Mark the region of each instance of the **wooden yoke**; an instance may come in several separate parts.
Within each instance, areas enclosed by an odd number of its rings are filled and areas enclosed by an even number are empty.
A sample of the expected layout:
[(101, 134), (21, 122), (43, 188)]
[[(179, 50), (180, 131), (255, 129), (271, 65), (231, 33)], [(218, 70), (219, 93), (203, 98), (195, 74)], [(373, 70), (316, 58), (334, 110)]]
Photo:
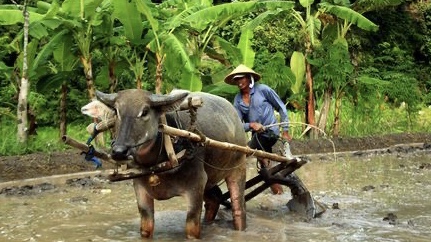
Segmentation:
[[(172, 167), (174, 167), (178, 166), (178, 160), (174, 150), (171, 138), (169, 134), (165, 133), (163, 133), (163, 139), (166, 152)], [(165, 114), (163, 113), (160, 118), (160, 123), (166, 125), (167, 125), (167, 122)]]
[[(170, 162), (172, 167), (174, 167), (178, 166), (178, 158), (176, 154), (175, 153), (172, 142), (171, 137), (168, 133), (163, 133), (163, 137), (165, 149)], [(183, 101), (180, 105), (178, 109), (178, 111), (190, 110), (192, 108), (198, 109), (197, 108), (202, 106), (203, 102), (202, 98), (198, 97), (189, 97)], [(167, 122), (165, 114), (161, 114), (160, 120), (161, 124), (167, 126)]]

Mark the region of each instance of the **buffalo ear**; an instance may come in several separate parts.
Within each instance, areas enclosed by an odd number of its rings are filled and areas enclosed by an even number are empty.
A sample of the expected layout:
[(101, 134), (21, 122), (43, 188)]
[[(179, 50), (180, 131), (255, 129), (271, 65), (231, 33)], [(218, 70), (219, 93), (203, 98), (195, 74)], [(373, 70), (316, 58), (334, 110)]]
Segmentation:
[(169, 112), (177, 110), (182, 102), (188, 96), (189, 92), (175, 92), (177, 93), (172, 93), (167, 95), (163, 95), (155, 94), (150, 95), (150, 99), (151, 107), (154, 107), (159, 109), (163, 112)]
[(96, 98), (103, 103), (108, 106), (112, 108), (114, 108), (114, 106), (116, 99), (118, 95), (119, 94), (115, 93), (110, 94), (104, 93), (100, 91), (96, 90)]

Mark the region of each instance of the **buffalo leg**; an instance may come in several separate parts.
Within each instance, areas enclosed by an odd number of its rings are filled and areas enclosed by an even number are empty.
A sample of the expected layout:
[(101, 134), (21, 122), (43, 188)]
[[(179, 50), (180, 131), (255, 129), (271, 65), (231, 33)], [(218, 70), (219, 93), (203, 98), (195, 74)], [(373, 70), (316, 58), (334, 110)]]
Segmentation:
[(191, 189), (191, 192), (188, 192), (186, 196), (189, 203), (187, 214), (186, 223), (186, 235), (187, 239), (199, 239), (200, 237), (201, 227), (201, 218), (203, 199), (203, 185), (201, 189), (202, 190), (199, 190)]
[(205, 212), (204, 221), (206, 222), (210, 222), (214, 221), (215, 218), (219, 209), (222, 199), (223, 194), (219, 186), (214, 186), (214, 187), (206, 191), (204, 195), (205, 208)]
[(151, 238), (153, 237), (154, 229), (154, 199), (152, 198), (148, 195), (138, 179), (136, 179), (133, 181), (135, 193), (137, 200), (138, 209), (141, 217), (140, 231), (142, 239), (143, 238)]
[(233, 174), (226, 178), (227, 187), (228, 187), (230, 194), (232, 208), (232, 212), (234, 227), (235, 230), (245, 230), (246, 226), (246, 221), (245, 204), (244, 195), (246, 175), (245, 171), (239, 173)]

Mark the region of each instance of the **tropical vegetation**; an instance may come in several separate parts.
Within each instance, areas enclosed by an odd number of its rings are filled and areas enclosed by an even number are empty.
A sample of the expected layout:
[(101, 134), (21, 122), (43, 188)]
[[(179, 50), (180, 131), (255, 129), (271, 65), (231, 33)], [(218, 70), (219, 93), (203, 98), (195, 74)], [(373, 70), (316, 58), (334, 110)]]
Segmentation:
[(337, 136), (359, 136), (395, 132), (427, 131), (430, 126), (427, 118), (431, 97), (429, 90), (431, 86), (431, 6), (429, 1), (383, 0), (325, 0), (321, 1), (307, 0), (292, 1), (276, 0), (240, 0), (236, 1), (182, 0), (153, 1), (147, 0), (22, 0), (0, 0), (0, 120), (3, 137), (10, 137), (2, 142), (1, 154), (15, 144), (25, 152), (31, 152), (34, 142), (42, 143), (42, 131), (54, 133), (57, 138), (70, 132), (82, 129), (91, 121), (80, 113), (80, 108), (94, 98), (96, 88), (107, 93), (129, 88), (140, 88), (159, 93), (167, 93), (175, 88), (213, 93), (231, 100), (238, 88), (223, 83), (223, 77), (242, 62), (263, 75), (262, 82), (275, 89), (289, 109), (294, 137), (316, 138), (322, 135)]

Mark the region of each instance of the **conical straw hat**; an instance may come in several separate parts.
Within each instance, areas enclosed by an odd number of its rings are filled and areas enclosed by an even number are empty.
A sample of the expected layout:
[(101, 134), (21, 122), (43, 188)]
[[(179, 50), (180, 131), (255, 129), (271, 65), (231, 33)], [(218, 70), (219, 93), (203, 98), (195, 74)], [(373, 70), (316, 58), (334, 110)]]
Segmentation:
[(225, 83), (232, 85), (236, 85), (237, 84), (235, 80), (234, 81), (234, 77), (238, 75), (251, 74), (253, 77), (255, 82), (260, 80), (261, 76), (250, 68), (242, 64), (236, 68), (229, 74), (224, 78)]

